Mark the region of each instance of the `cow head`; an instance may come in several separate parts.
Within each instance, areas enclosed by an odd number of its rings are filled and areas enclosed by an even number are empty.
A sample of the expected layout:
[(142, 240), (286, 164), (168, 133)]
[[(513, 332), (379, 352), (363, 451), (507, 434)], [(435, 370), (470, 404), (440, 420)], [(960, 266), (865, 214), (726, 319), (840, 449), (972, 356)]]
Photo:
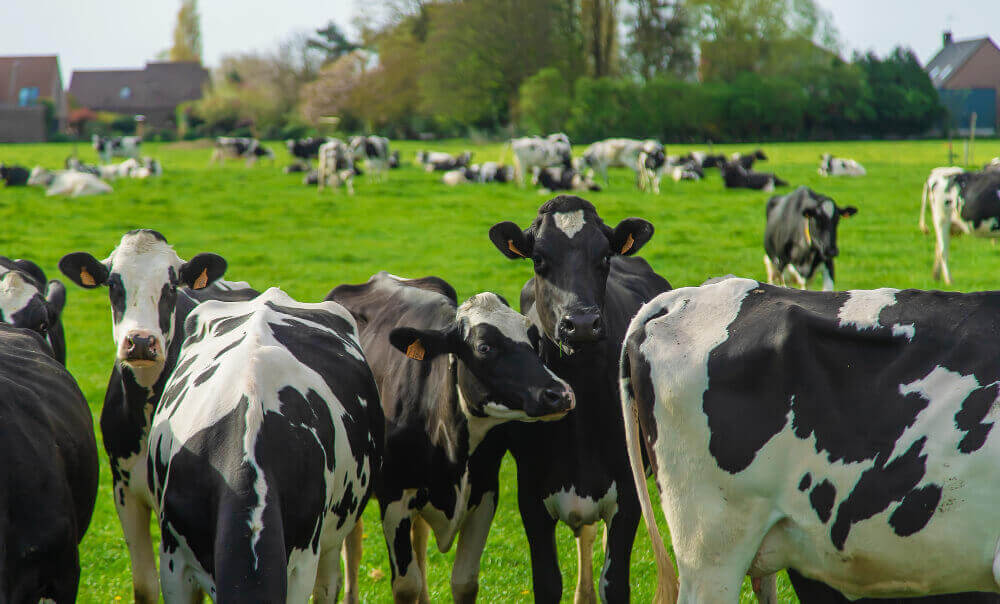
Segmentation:
[(0, 256), (0, 322), (32, 330), (44, 336), (48, 335), (48, 330), (59, 321), (65, 304), (65, 289), (61, 282), (55, 280), (47, 282), (44, 272), (32, 262), (25, 260), (13, 260)]
[(424, 361), (442, 354), (452, 354), (457, 360), (457, 380), (463, 412), (472, 417), (490, 417), (506, 420), (558, 420), (574, 407), (574, 396), (570, 387), (543, 365), (533, 348), (529, 334), (530, 323), (527, 318), (512, 310), (501, 297), (491, 293), (481, 293), (469, 299), (457, 309), (454, 325), (442, 330), (426, 330), (404, 327), (393, 329), (389, 336), (391, 344), (414, 359)]
[(804, 223), (804, 234), (807, 245), (816, 250), (822, 260), (834, 259), (840, 253), (837, 244), (837, 228), (840, 218), (853, 216), (858, 210), (852, 206), (838, 207), (830, 197), (809, 190), (808, 194), (813, 203), (806, 206), (802, 211)]
[(108, 287), (113, 319), (113, 337), (118, 361), (132, 368), (149, 368), (157, 377), (164, 364), (175, 331), (174, 318), (179, 286), (201, 289), (219, 279), (226, 270), (226, 261), (216, 254), (202, 253), (184, 263), (161, 234), (152, 230), (143, 229), (127, 232), (109, 257), (101, 262), (85, 251), (67, 254), (59, 262), (59, 269), (77, 285), (89, 289), (104, 286)]
[(578, 197), (563, 195), (543, 204), (531, 226), (522, 231), (514, 222), (501, 222), (490, 228), (490, 238), (501, 253), (512, 259), (531, 259), (534, 264), (534, 308), (545, 336), (571, 354), (578, 346), (604, 339), (606, 334), (603, 311), (607, 280), (613, 256), (634, 254), (651, 238), (654, 228), (648, 221), (637, 218), (625, 218), (613, 229), (604, 224), (591, 203)]

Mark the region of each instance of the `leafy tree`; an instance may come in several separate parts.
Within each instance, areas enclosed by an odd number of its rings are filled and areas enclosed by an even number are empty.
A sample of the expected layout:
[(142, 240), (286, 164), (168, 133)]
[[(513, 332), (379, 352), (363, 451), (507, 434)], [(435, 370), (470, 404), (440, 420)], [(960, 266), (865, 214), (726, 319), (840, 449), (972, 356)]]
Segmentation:
[(200, 25), (200, 16), (197, 9), (197, 0), (182, 0), (173, 34), (173, 44), (169, 51), (169, 60), (174, 61), (194, 61), (201, 62), (202, 52), (202, 43)]
[(572, 101), (569, 86), (563, 75), (558, 69), (550, 67), (543, 69), (523, 82), (520, 87), (518, 109), (520, 125), (528, 132), (543, 135), (564, 129)]
[(881, 59), (872, 53), (859, 57), (855, 57), (855, 61), (866, 74), (867, 82), (872, 94), (872, 105), (875, 120), (868, 124), (869, 130), (882, 135), (888, 134), (903, 135), (918, 134), (927, 130), (944, 116), (945, 110), (933, 85), (912, 50), (896, 47), (888, 57)]
[(618, 0), (580, 0), (580, 14), (581, 28), (586, 54), (588, 58), (588, 74), (594, 77), (604, 77), (612, 75), (616, 66), (617, 38), (617, 20)]
[(627, 21), (629, 29), (626, 51), (635, 72), (646, 81), (658, 75), (668, 74), (681, 78), (688, 78), (694, 74), (694, 46), (693, 15), (683, 0), (629, 0), (633, 11)]
[(350, 41), (342, 30), (335, 22), (331, 20), (322, 28), (316, 30), (315, 32), (318, 38), (310, 38), (307, 43), (308, 47), (318, 50), (325, 55), (325, 62), (333, 61), (339, 58), (362, 48), (359, 44)]

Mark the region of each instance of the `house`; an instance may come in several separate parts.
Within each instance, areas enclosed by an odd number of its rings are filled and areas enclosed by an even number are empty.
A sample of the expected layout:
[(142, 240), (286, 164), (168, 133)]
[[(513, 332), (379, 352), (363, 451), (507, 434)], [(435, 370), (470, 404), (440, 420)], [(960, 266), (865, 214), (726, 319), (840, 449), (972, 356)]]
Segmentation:
[(175, 128), (175, 109), (181, 103), (202, 98), (202, 88), (209, 80), (209, 72), (198, 62), (148, 62), (143, 70), (75, 70), (71, 77), (69, 93), (79, 105), (95, 111), (104, 111), (129, 115), (144, 115), (147, 128)]
[[(67, 107), (57, 55), (40, 56), (10, 56), (0, 57), (0, 142), (39, 142), (46, 141), (50, 126), (60, 130), (66, 123)], [(51, 117), (47, 115), (46, 102), (51, 103), (52, 111)], [(47, 119), (51, 119), (56, 123), (50, 123)]]
[(943, 104), (950, 110), (953, 125), (962, 134), (968, 134), (972, 112), (977, 114), (976, 134), (992, 135), (997, 133), (1000, 110), (1000, 48), (988, 37), (959, 41), (955, 41), (950, 30), (943, 33), (943, 47), (925, 68), (940, 96)]

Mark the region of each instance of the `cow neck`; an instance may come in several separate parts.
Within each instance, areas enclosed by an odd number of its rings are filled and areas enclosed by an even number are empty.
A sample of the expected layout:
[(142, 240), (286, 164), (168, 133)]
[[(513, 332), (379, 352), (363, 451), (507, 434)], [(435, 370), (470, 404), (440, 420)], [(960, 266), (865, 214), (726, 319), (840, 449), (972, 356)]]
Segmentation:
[(616, 363), (609, 364), (608, 341), (599, 342), (576, 350), (573, 354), (569, 355), (561, 351), (559, 347), (546, 338), (542, 338), (540, 346), (540, 358), (549, 369), (573, 388), (577, 401), (576, 408), (569, 414), (579, 419), (586, 417), (595, 419), (594, 426), (609, 421), (622, 421), (620, 408), (617, 404), (617, 395), (612, 386), (617, 383), (609, 373), (609, 367), (615, 367)]
[(457, 404), (455, 416), (463, 419), (465, 424), (467, 439), (467, 455), (466, 459), (471, 458), (477, 448), (482, 442), (492, 428), (507, 421), (499, 418), (474, 416), (468, 412), (468, 404), (458, 385), (458, 365), (459, 361), (452, 353), (449, 357), (449, 366), (450, 382), (452, 386), (453, 399)]
[(448, 384), (445, 390), (446, 394), (443, 400), (438, 401), (438, 404), (444, 405), (449, 409), (448, 418), (440, 420), (437, 426), (428, 426), (432, 433), (432, 441), (445, 450), (446, 456), (450, 462), (465, 467), (470, 454), (468, 442), (469, 426), (469, 419), (464, 411), (462, 398), (457, 383), (457, 360), (454, 355), (448, 354)]

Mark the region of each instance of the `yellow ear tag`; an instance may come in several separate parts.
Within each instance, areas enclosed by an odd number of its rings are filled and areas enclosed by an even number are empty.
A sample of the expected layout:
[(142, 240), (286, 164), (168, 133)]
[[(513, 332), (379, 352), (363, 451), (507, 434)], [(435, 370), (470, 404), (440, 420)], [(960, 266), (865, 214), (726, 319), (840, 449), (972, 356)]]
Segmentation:
[(517, 249), (512, 240), (508, 239), (508, 248), (514, 253), (523, 258), (525, 257), (523, 253), (519, 250)]
[(192, 287), (196, 290), (206, 287), (208, 283), (207, 268), (205, 268), (195, 281)]
[(406, 349), (406, 356), (412, 359), (419, 360), (423, 360), (425, 354), (425, 350), (421, 343), (419, 339), (412, 342)]
[(96, 285), (96, 282), (92, 275), (85, 268), (81, 268), (80, 280), (83, 285), (90, 286)]
[(809, 227), (808, 219), (805, 221), (804, 232), (806, 239), (808, 245), (811, 246), (812, 243), (810, 230)]
[(630, 232), (627, 237), (626, 241), (621, 250), (619, 254), (624, 254), (632, 248), (634, 244), (634, 238)]

